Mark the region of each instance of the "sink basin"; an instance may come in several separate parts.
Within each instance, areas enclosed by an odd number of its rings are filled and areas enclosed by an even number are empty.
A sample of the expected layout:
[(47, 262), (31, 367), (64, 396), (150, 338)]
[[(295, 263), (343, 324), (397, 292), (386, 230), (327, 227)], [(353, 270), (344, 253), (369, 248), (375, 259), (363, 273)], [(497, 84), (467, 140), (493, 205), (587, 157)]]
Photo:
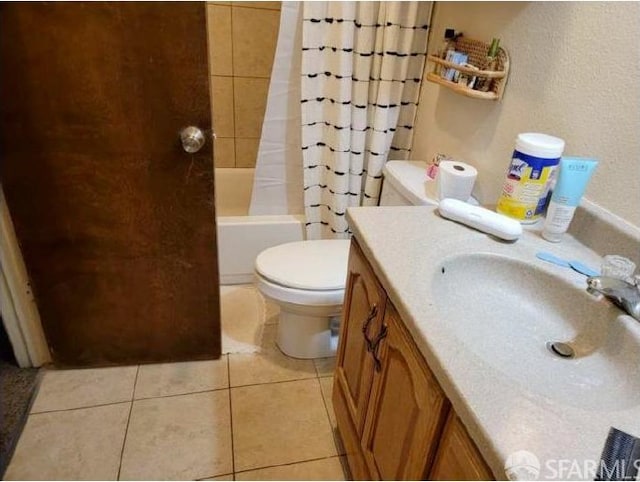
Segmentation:
[[(440, 320), (450, 328), (463, 346), (514, 383), (551, 400), (586, 410), (621, 410), (640, 404), (640, 325), (636, 328), (619, 309), (606, 302), (599, 302), (592, 296), (563, 279), (525, 262), (499, 255), (475, 253), (451, 256), (442, 261), (433, 275), (432, 295)], [(552, 342), (564, 342), (573, 358), (564, 358), (549, 348)], [(558, 352), (565, 353), (560, 344)]]

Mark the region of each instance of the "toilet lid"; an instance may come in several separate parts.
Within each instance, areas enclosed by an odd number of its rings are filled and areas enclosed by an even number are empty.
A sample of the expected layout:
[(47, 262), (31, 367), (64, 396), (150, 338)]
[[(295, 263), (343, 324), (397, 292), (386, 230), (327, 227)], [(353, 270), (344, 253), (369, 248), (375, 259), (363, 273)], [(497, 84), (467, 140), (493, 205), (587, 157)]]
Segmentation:
[(288, 287), (309, 290), (333, 290), (345, 288), (350, 240), (312, 240), (287, 243), (270, 248), (260, 253), (256, 259), (256, 271), (265, 278), (281, 285)]

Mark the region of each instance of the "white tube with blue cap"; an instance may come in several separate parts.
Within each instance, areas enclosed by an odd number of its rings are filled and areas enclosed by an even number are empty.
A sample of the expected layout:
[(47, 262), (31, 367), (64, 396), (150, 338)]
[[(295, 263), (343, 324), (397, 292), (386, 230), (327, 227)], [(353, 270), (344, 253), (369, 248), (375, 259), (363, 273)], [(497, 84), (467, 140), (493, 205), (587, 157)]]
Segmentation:
[(565, 232), (567, 231), (576, 209), (586, 189), (588, 183), (597, 165), (597, 160), (572, 157), (563, 157), (560, 162), (559, 174), (548, 209), (542, 235), (547, 240), (553, 242), (560, 242)]

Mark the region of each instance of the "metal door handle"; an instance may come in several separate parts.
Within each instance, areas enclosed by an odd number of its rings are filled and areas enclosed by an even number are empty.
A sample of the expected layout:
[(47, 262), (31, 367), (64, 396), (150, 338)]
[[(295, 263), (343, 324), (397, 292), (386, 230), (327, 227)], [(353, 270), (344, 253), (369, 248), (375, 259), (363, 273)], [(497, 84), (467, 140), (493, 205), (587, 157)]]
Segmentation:
[(388, 332), (388, 328), (386, 324), (383, 324), (379, 332), (376, 336), (372, 342), (372, 346), (371, 351), (374, 361), (376, 371), (379, 372), (381, 369), (381, 362), (377, 355), (378, 349), (378, 345), (379, 347), (381, 341), (387, 336)]
[(204, 132), (199, 128), (195, 126), (190, 126), (185, 128), (180, 131), (180, 138), (184, 151), (188, 153), (196, 153), (205, 145), (206, 139)]
[(370, 324), (377, 314), (377, 305), (373, 304), (370, 309), (368, 316), (364, 322), (362, 328), (362, 332), (364, 336), (367, 348), (367, 352), (371, 350), (371, 341), (368, 336), (368, 329)]

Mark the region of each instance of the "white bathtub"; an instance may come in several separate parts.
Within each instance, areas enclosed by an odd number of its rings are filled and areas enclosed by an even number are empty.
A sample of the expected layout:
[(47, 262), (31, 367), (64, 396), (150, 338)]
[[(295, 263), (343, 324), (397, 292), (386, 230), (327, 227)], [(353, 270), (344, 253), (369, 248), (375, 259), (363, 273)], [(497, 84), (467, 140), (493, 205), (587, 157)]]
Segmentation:
[(221, 284), (239, 284), (252, 282), (255, 258), (261, 251), (269, 247), (288, 242), (303, 240), (305, 235), (303, 215), (284, 215), (248, 216), (253, 181), (254, 169), (244, 168), (215, 168), (215, 185), (218, 240), (218, 253)]

